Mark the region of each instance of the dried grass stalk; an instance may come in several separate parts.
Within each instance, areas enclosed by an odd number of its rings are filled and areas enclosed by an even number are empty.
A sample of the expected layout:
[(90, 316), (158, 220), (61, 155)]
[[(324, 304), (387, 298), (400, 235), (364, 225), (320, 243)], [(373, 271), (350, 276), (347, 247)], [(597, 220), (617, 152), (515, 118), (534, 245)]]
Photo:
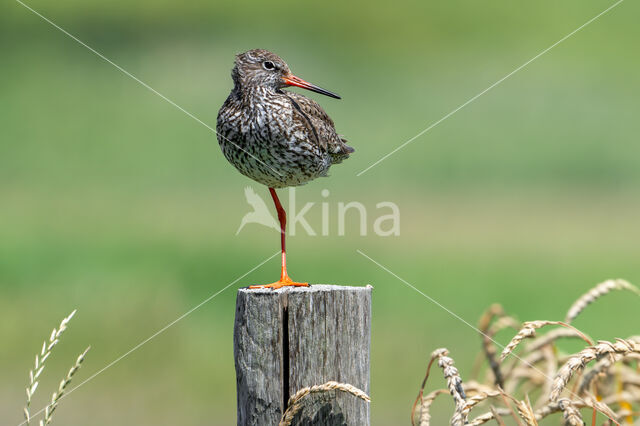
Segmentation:
[[(505, 328), (509, 327), (520, 330), (520, 323), (512, 317), (506, 315), (501, 305), (497, 304), (492, 304), (488, 310), (483, 313), (478, 323), (478, 329), (481, 335), (484, 354), (494, 375), (494, 383), (498, 386), (503, 386), (504, 382), (499, 363), (496, 359), (496, 349), (492, 338), (497, 333)], [(472, 375), (473, 378), (477, 377), (482, 361), (482, 357), (479, 353), (475, 360)]]
[[(430, 408), (434, 400), (441, 394), (448, 393), (448, 389), (439, 389), (429, 393), (425, 396), (423, 396), (422, 401), (420, 407), (420, 415), (419, 426), (430, 426), (430, 418), (431, 420), (430, 412)], [(412, 422), (413, 424), (413, 417)]]
[(535, 416), (537, 420), (541, 420), (551, 415), (560, 411), (561, 411), (560, 407), (557, 401), (553, 402), (550, 402), (542, 407), (536, 410), (535, 412)]
[(495, 414), (498, 414), (500, 416), (505, 416), (509, 414), (510, 410), (503, 408), (498, 408), (493, 411), (491, 411), (478, 416), (468, 423), (466, 426), (479, 426), (488, 422), (495, 419)]
[(524, 401), (520, 401), (516, 403), (517, 408), (520, 415), (525, 421), (527, 424), (527, 426), (538, 426), (537, 420), (536, 418), (528, 394)]
[(423, 396), (424, 388), (428, 379), (430, 374), (430, 370), (433, 363), (440, 355), (449, 353), (446, 348), (439, 348), (432, 352), (427, 368), (424, 379), (423, 379), (419, 393), (412, 407), (411, 414), (411, 422), (412, 426), (416, 426), (414, 421), (415, 417), (415, 411), (419, 404), (422, 405)]
[(524, 352), (529, 353), (535, 352), (541, 349), (542, 347), (547, 346), (553, 343), (557, 340), (563, 338), (578, 338), (582, 339), (581, 334), (576, 330), (569, 328), (562, 327), (551, 330), (547, 333), (533, 340), (530, 344), (525, 347)]
[(499, 389), (500, 393), (500, 397), (501, 396), (504, 403), (508, 408), (517, 425), (519, 426), (523, 426), (523, 425), (515, 411), (513, 409), (510, 403), (509, 399), (516, 402), (517, 406), (518, 402), (515, 398), (511, 396), (506, 394), (502, 389)]
[[(488, 386), (472, 381), (470, 381), (463, 384), (466, 397), (467, 395), (465, 410), (467, 411), (467, 415), (474, 407), (484, 401), (488, 398), (498, 396), (499, 392), (493, 390)], [(422, 397), (422, 402), (420, 406), (420, 426), (430, 426), (430, 407), (437, 396), (438, 396), (444, 393), (449, 393), (449, 389), (438, 389)], [(471, 396), (468, 394), (474, 394)]]
[(562, 398), (557, 401), (560, 409), (562, 410), (565, 423), (565, 425), (570, 426), (584, 426), (585, 424), (579, 411), (570, 399), (566, 398)]
[(578, 407), (589, 407), (601, 413), (607, 417), (612, 421), (618, 425), (617, 419), (619, 418), (616, 414), (607, 404), (602, 401), (600, 401), (592, 395), (587, 395), (587, 397), (579, 401), (574, 401), (574, 405)]
[(505, 375), (506, 384), (505, 388), (509, 394), (510, 393), (509, 389), (515, 389), (516, 385), (515, 381), (511, 379), (513, 378), (530, 377), (532, 369), (535, 373), (538, 368), (534, 369), (535, 365), (545, 359), (545, 357), (541, 351), (537, 351), (531, 353), (524, 357), (516, 358), (515, 361)]
[(450, 422), (452, 426), (462, 426), (467, 423), (466, 396), (463, 387), (461, 378), (452, 358), (448, 357), (448, 351), (445, 350), (439, 353), (438, 358), (438, 365), (443, 371), (447, 383), (447, 387), (455, 402), (455, 411)]
[(39, 379), (44, 369), (46, 361), (49, 357), (53, 348), (57, 345), (62, 334), (67, 328), (69, 322), (77, 312), (75, 310), (62, 320), (58, 328), (54, 328), (51, 333), (49, 339), (44, 341), (40, 353), (36, 354), (34, 367), (29, 374), (29, 384), (26, 390), (27, 397), (26, 404), (24, 408), (24, 414), (27, 426), (29, 426), (31, 418), (30, 409), (31, 401), (39, 383), (38, 379)]
[(69, 385), (73, 377), (80, 368), (90, 348), (89, 346), (85, 351), (78, 356), (75, 363), (68, 372), (65, 378), (60, 383), (57, 391), (53, 393), (50, 404), (45, 409), (44, 419), (39, 421), (40, 426), (45, 426), (51, 424), (52, 416), (57, 407), (60, 400), (63, 396), (66, 389)]
[(482, 345), (484, 353), (494, 377), (494, 383), (496, 386), (503, 387), (504, 385), (504, 378), (500, 368), (500, 364), (495, 357), (497, 352), (491, 338), (486, 334), (482, 334)]
[(536, 330), (548, 325), (559, 325), (573, 330), (584, 340), (590, 345), (594, 344), (588, 337), (578, 330), (571, 326), (561, 321), (528, 321), (523, 324), (522, 329), (518, 332), (504, 349), (499, 360), (503, 361), (518, 345), (524, 338), (531, 338), (536, 336)]
[(488, 330), (486, 334), (492, 337), (496, 335), (499, 332), (507, 328), (511, 328), (518, 331), (521, 327), (522, 323), (510, 316), (505, 315), (499, 318), (493, 323), (491, 325)]
[(600, 360), (588, 371), (584, 374), (577, 390), (577, 395), (582, 395), (586, 392), (588, 392), (590, 387), (592, 383), (597, 377), (604, 376), (612, 365), (620, 360), (624, 356), (620, 354), (616, 354), (609, 357), (605, 357)]
[[(522, 351), (523, 358), (515, 357), (505, 365), (495, 362), (495, 349), (491, 337), (500, 330), (515, 325), (515, 320), (505, 314), (501, 306), (493, 305), (483, 315), (479, 323), (479, 330), (482, 337), (484, 356), (488, 361), (496, 382), (505, 384), (506, 391), (492, 383), (483, 384), (473, 381), (464, 384), (446, 349), (440, 349), (433, 352), (413, 413), (420, 402), (420, 426), (429, 426), (431, 420), (429, 410), (434, 399), (446, 391), (442, 388), (423, 397), (422, 393), (432, 365), (437, 359), (447, 381), (447, 388), (455, 401), (455, 410), (451, 419), (451, 426), (468, 425), (476, 426), (492, 421), (504, 426), (503, 416), (511, 415), (519, 426), (538, 426), (537, 422), (554, 413), (562, 413), (564, 425), (585, 425), (579, 410), (588, 408), (593, 410), (593, 419), (591, 423), (595, 426), (596, 413), (600, 412), (609, 418), (605, 425), (618, 424), (619, 419), (624, 418), (630, 424), (640, 414), (637, 410), (640, 399), (640, 336), (617, 340), (613, 342), (601, 341), (594, 344), (588, 336), (565, 322), (555, 321), (532, 321), (524, 323), (517, 333), (501, 354), (501, 361), (511, 354), (524, 339), (536, 336), (537, 330), (548, 325), (561, 325), (529, 343)], [(572, 320), (586, 305), (612, 289), (623, 288), (638, 291), (624, 280), (612, 283), (604, 283), (580, 299), (572, 308)], [(572, 355), (560, 354), (553, 345), (559, 338), (577, 338), (586, 341), (589, 346)], [(496, 408), (492, 406), (490, 411), (468, 421), (469, 414), (476, 407), (490, 398), (503, 396), (499, 404), (508, 408)], [(474, 377), (481, 376), (479, 369), (483, 359), (481, 355), (474, 365)], [(529, 399), (529, 394), (536, 396), (536, 411)], [(591, 369), (584, 371), (591, 361), (598, 361)], [(596, 396), (589, 391), (595, 383)], [(490, 382), (491, 376), (487, 374), (485, 379)], [(525, 397), (516, 398), (516, 393)], [(570, 382), (572, 387), (567, 389)]]
[[(576, 409), (579, 408), (589, 407), (602, 413), (615, 423), (618, 424), (616, 420), (619, 417), (605, 404), (594, 399), (590, 398), (585, 400), (574, 400), (570, 402)], [(535, 416), (537, 420), (541, 420), (555, 413), (563, 411), (559, 400), (547, 404), (541, 408), (535, 411)], [(566, 399), (565, 397), (560, 400)]]
[(640, 295), (640, 289), (626, 281), (621, 279), (616, 279), (614, 280), (608, 280), (597, 285), (575, 301), (567, 313), (565, 321), (568, 323), (572, 322), (587, 306), (595, 301), (599, 298), (615, 290), (628, 290)]
[[(542, 395), (549, 395), (551, 390), (553, 386), (553, 378), (557, 373), (558, 366), (556, 358), (553, 349), (549, 346), (543, 346), (540, 350), (543, 354), (546, 360), (545, 366), (546, 366), (544, 377), (542, 378), (543, 382), (541, 392), (542, 390)], [(540, 398), (541, 402), (545, 399)]]
[(466, 396), (463, 387), (462, 381), (457, 369), (453, 366), (454, 362), (452, 358), (448, 357), (449, 351), (445, 348), (439, 348), (432, 352), (425, 376), (422, 383), (421, 388), (412, 408), (411, 415), (411, 419), (412, 425), (414, 425), (415, 411), (418, 405), (422, 406), (424, 388), (429, 376), (431, 367), (434, 361), (438, 359), (438, 364), (442, 369), (447, 383), (447, 387), (454, 400), (456, 407), (454, 414), (451, 420), (451, 425), (463, 425), (466, 421), (466, 417), (464, 413), (465, 402)]
[(478, 322), (478, 329), (484, 332), (487, 332), (494, 318), (498, 317), (498, 318), (502, 317), (506, 315), (504, 310), (501, 305), (496, 303), (491, 305), (481, 316)]
[(471, 394), (475, 394), (492, 392), (494, 390), (491, 386), (480, 383), (476, 381), (470, 380), (471, 381), (464, 382), (463, 385), (464, 390), (467, 397)]
[(549, 397), (550, 401), (556, 401), (560, 394), (577, 371), (582, 371), (589, 362), (607, 355), (624, 354), (631, 352), (640, 352), (640, 344), (634, 341), (618, 339), (613, 343), (605, 341), (600, 341), (597, 345), (586, 348), (581, 351), (576, 355), (570, 358), (562, 367), (554, 379), (552, 389)]
[(468, 417), (469, 412), (476, 406), (483, 402), (484, 402), (490, 398), (494, 398), (501, 395), (500, 391), (490, 391), (486, 392), (482, 392), (475, 395), (466, 399), (466, 403), (465, 407), (463, 411), (465, 412), (465, 417)]
[(371, 402), (371, 400), (367, 394), (361, 390), (349, 384), (330, 381), (325, 384), (302, 388), (289, 398), (287, 410), (283, 414), (278, 426), (290, 426), (295, 416), (302, 407), (303, 400), (312, 393), (327, 392), (337, 390), (351, 394), (367, 402)]
[(492, 407), (491, 405), (490, 410), (499, 426), (506, 426), (501, 416), (501, 415), (493, 405)]

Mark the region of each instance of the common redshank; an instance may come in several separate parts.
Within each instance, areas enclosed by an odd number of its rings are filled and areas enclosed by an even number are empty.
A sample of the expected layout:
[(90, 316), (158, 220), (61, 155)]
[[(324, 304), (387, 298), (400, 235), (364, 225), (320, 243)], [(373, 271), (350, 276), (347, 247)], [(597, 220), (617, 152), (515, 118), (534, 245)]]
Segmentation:
[(269, 288), (276, 289), (286, 286), (308, 286), (308, 283), (293, 282), (287, 272), (285, 241), (286, 214), (274, 189), (300, 185), (322, 176), (326, 176), (329, 168), (347, 158), (354, 151), (336, 131), (332, 120), (316, 102), (300, 94), (284, 90), (288, 86), (296, 86), (337, 99), (338, 95), (294, 76), (285, 62), (277, 55), (267, 50), (255, 49), (236, 56), (232, 74), (234, 87), (218, 113), (217, 122), (217, 132), (219, 144), (226, 159), (244, 175), (268, 187), (276, 208), (281, 232), (282, 267), (280, 279), (272, 284), (250, 286), (250, 288)]

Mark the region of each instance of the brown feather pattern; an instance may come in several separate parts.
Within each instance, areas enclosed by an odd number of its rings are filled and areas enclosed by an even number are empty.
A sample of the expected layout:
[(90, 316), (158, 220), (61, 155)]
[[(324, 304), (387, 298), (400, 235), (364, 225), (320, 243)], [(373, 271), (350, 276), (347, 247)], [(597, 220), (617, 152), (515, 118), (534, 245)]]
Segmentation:
[[(237, 55), (232, 74), (234, 87), (218, 114), (217, 124), (218, 140), (224, 155), (241, 173), (258, 182), (274, 188), (300, 185), (321, 176), (326, 176), (331, 165), (339, 163), (348, 157), (354, 151), (336, 131), (333, 121), (317, 102), (300, 94), (284, 90), (283, 77), (291, 74), (287, 64), (275, 54), (265, 50), (256, 49)], [(266, 69), (267, 61), (274, 65), (273, 69)]]

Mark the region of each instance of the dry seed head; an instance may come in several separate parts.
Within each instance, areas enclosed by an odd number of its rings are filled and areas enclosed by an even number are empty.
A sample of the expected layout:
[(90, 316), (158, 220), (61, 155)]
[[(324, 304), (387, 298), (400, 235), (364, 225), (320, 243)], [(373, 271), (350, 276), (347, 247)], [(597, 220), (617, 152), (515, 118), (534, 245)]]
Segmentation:
[(576, 300), (567, 313), (565, 321), (569, 323), (575, 319), (588, 305), (604, 295), (616, 290), (628, 290), (640, 295), (640, 289), (626, 281), (621, 279), (616, 279), (614, 280), (608, 280), (597, 285), (586, 293)]
[(521, 323), (514, 318), (510, 316), (502, 316), (492, 324), (489, 328), (486, 333), (489, 336), (495, 336), (497, 333), (506, 328), (511, 328), (518, 331), (521, 327)]
[(498, 317), (498, 318), (504, 316), (505, 314), (503, 307), (499, 304), (492, 304), (482, 315), (478, 323), (478, 329), (483, 332), (487, 332), (492, 322), (493, 318)]
[(501, 416), (506, 416), (510, 414), (510, 410), (503, 408), (498, 408), (493, 412), (488, 412), (478, 416), (468, 423), (466, 426), (479, 426), (488, 422), (494, 419), (496, 413)]
[[(467, 422), (471, 410), (489, 397), (499, 395), (494, 389), (475, 382), (463, 384), (446, 348), (434, 351), (430, 364), (436, 360), (444, 372), (448, 388), (456, 404), (451, 421), (451, 425), (480, 425), (490, 421), (505, 422), (499, 417), (510, 415), (521, 425), (523, 420), (529, 426), (537, 426), (538, 421), (553, 413), (562, 412), (565, 425), (584, 425), (579, 409), (589, 407), (609, 417), (610, 421), (603, 424), (619, 424), (617, 420), (628, 416), (639, 417), (640, 412), (631, 410), (631, 403), (635, 408), (640, 401), (640, 373), (635, 361), (640, 359), (640, 337), (634, 337), (613, 342), (600, 341), (595, 344), (582, 332), (567, 324), (559, 321), (534, 321), (523, 324), (522, 328), (505, 349), (503, 357), (514, 351), (518, 344), (528, 337), (533, 337), (539, 328), (549, 325), (559, 325), (563, 327), (554, 329), (526, 345), (522, 353), (527, 355), (521, 359), (513, 359), (500, 367), (505, 372), (504, 379), (508, 393), (503, 395), (504, 403), (510, 406), (508, 398), (515, 402), (515, 408), (492, 410)], [(479, 324), (480, 334), (489, 335), (513, 323), (498, 305), (493, 305), (483, 316)], [(559, 354), (553, 345), (557, 339), (578, 337), (588, 342), (589, 346), (574, 355)], [(420, 426), (428, 426), (431, 420), (429, 412), (433, 399), (445, 391), (441, 389), (424, 396), (420, 393), (418, 401), (421, 401)], [(589, 385), (602, 375), (607, 376), (606, 387), (598, 385), (598, 399), (589, 392)], [(483, 347), (486, 357), (490, 360), (493, 346), (487, 344), (487, 338), (483, 335)], [(543, 405), (541, 409), (534, 411), (528, 397), (529, 392), (537, 397), (537, 406)], [(561, 395), (573, 379), (571, 399)], [(584, 373), (587, 363), (598, 360), (598, 364)], [(512, 397), (514, 390), (525, 396), (522, 401)], [(619, 413), (614, 412), (607, 404), (618, 409)], [(615, 370), (610, 368), (614, 363), (618, 363)], [(615, 287), (610, 284), (602, 288)]]
[(490, 391), (486, 392), (482, 392), (475, 395), (466, 399), (467, 403), (465, 409), (469, 410), (473, 408), (477, 405), (485, 401), (489, 398), (492, 398), (500, 396), (502, 394), (498, 391)]
[(558, 407), (562, 410), (564, 419), (567, 426), (584, 426), (585, 424), (581, 416), (580, 412), (572, 402), (569, 398), (562, 398), (558, 400)]
[(427, 381), (432, 363), (437, 359), (439, 366), (442, 370), (447, 383), (447, 387), (455, 402), (456, 408), (451, 420), (453, 426), (464, 425), (466, 422), (465, 408), (466, 402), (465, 403), (466, 396), (463, 387), (462, 380), (457, 369), (455, 368), (453, 359), (448, 356), (449, 352), (446, 348), (439, 348), (432, 352), (430, 360), (425, 377), (422, 384), (422, 387), (412, 411), (412, 421), (413, 419), (413, 412), (418, 402), (422, 396), (422, 391)]
[(423, 397), (423, 391), (428, 379), (430, 374), (430, 370), (434, 361), (443, 355), (447, 355), (449, 351), (445, 348), (439, 348), (432, 352), (422, 384), (417, 397), (412, 407), (411, 414), (411, 420), (412, 426), (414, 426), (415, 411), (421, 401)]
[(488, 335), (484, 334), (482, 336), (482, 345), (484, 353), (490, 368), (493, 374), (494, 380), (494, 384), (497, 386), (504, 387), (504, 378), (499, 363), (496, 359), (496, 349), (491, 339)]
[(73, 312), (62, 320), (58, 328), (53, 329), (49, 337), (48, 341), (44, 341), (41, 349), (40, 354), (36, 354), (34, 366), (34, 369), (29, 372), (29, 384), (26, 389), (27, 399), (24, 409), (24, 414), (27, 426), (29, 426), (31, 417), (29, 408), (30, 408), (32, 398), (39, 384), (38, 380), (44, 370), (45, 362), (49, 357), (54, 346), (58, 343), (61, 336), (67, 328), (69, 322), (78, 310), (74, 310)]
[(588, 398), (584, 399), (584, 405), (592, 408), (602, 413), (611, 420), (615, 422), (619, 418), (611, 408), (607, 404), (602, 401), (598, 401), (594, 396), (590, 395)]
[[(472, 397), (467, 397), (465, 409), (467, 416), (471, 409), (488, 398), (499, 395), (499, 391), (494, 391), (489, 387), (476, 382), (471, 381), (463, 384), (464, 388), (466, 394), (475, 393)], [(419, 426), (430, 426), (430, 407), (437, 396), (443, 393), (449, 393), (448, 389), (438, 389), (422, 397), (420, 421)]]
[(536, 335), (536, 330), (548, 325), (559, 325), (573, 330), (584, 340), (589, 344), (593, 344), (589, 338), (574, 327), (560, 321), (528, 321), (523, 324), (522, 329), (518, 332), (504, 349), (501, 355), (501, 361), (505, 359), (517, 346), (523, 339), (537, 336)]
[[(570, 401), (575, 408), (582, 408), (587, 407), (592, 408), (600, 412), (610, 419), (617, 423), (616, 420), (619, 417), (605, 403), (598, 401), (594, 397), (590, 397), (583, 399)], [(541, 420), (552, 414), (563, 411), (559, 400), (550, 402), (535, 412), (536, 419)], [(562, 398), (562, 400), (567, 398)]]
[(586, 348), (581, 351), (576, 355), (572, 357), (563, 365), (554, 379), (553, 385), (549, 399), (553, 401), (557, 400), (560, 394), (577, 371), (581, 371), (589, 362), (607, 355), (623, 354), (627, 354), (631, 352), (640, 352), (640, 344), (634, 341), (619, 339), (615, 342), (599, 341), (597, 345)]
[[(519, 329), (519, 323), (514, 319), (506, 315), (501, 305), (493, 303), (481, 317), (478, 323), (478, 328), (482, 337), (482, 342), (485, 356), (493, 373), (495, 385), (503, 386), (503, 379), (499, 364), (496, 359), (496, 350), (492, 338), (497, 332), (507, 327)], [(479, 367), (482, 359), (477, 357), (476, 372)], [(476, 377), (475, 372), (472, 377)], [(498, 320), (493, 321), (494, 317)]]
[(66, 376), (60, 383), (57, 391), (53, 393), (50, 404), (45, 409), (45, 414), (44, 419), (39, 423), (42, 425), (47, 425), (51, 423), (53, 413), (57, 407), (60, 400), (63, 396), (66, 389), (74, 376), (80, 368), (83, 361), (90, 348), (89, 346), (84, 352), (80, 354), (76, 360), (75, 364), (71, 367)]
[(501, 395), (499, 391), (490, 391), (486, 392), (481, 392), (473, 396), (466, 399), (465, 407), (461, 410), (462, 418), (467, 419), (470, 412), (475, 406), (485, 401), (489, 398), (493, 398)]
[[(541, 420), (555, 413), (562, 411), (559, 400), (554, 402), (550, 402), (541, 408), (535, 411), (535, 417), (537, 420)], [(584, 407), (586, 403), (582, 403), (578, 406)]]
[(456, 408), (451, 420), (451, 426), (465, 425), (467, 418), (465, 410), (466, 404), (466, 396), (462, 384), (462, 380), (457, 369), (454, 365), (453, 359), (447, 356), (448, 350), (433, 352), (438, 358), (438, 365), (443, 371), (444, 376), (447, 382), (447, 387), (455, 402)]
[(297, 413), (302, 407), (302, 401), (308, 396), (313, 393), (327, 392), (337, 390), (351, 394), (367, 402), (371, 402), (371, 400), (366, 393), (352, 385), (344, 383), (339, 383), (334, 381), (330, 381), (325, 384), (302, 388), (289, 398), (287, 410), (283, 414), (279, 424), (279, 426), (290, 426), (293, 419)]
[(557, 401), (553, 402), (550, 402), (542, 407), (535, 411), (535, 416), (537, 420), (541, 420), (556, 412), (561, 411), (561, 410)]
[(443, 371), (444, 376), (447, 382), (447, 386), (457, 405), (464, 403), (466, 396), (462, 384), (462, 380), (457, 369), (454, 365), (453, 359), (445, 355), (441, 355), (438, 360), (438, 365)]
[(480, 383), (476, 381), (471, 380), (463, 383), (463, 387), (466, 395), (472, 394), (487, 393), (495, 390), (490, 386)]
[(514, 419), (517, 425), (519, 426), (523, 426), (520, 418), (513, 409), (509, 401), (510, 400), (514, 402), (518, 405), (520, 401), (519, 401), (515, 398), (512, 396), (505, 393), (503, 389), (499, 388), (499, 392), (502, 399), (504, 403), (508, 408), (511, 415)]
[(420, 407), (420, 415), (419, 426), (430, 426), (430, 408), (432, 404), (436, 397), (444, 393), (448, 393), (448, 389), (440, 389), (433, 391), (423, 397)]
[(556, 322), (552, 321), (528, 321), (523, 324), (521, 329), (512, 339), (503, 350), (500, 359), (502, 361), (512, 352), (523, 339), (528, 338), (535, 337), (536, 333), (536, 330), (547, 325), (556, 324)]
[(551, 330), (547, 333), (533, 340), (530, 344), (526, 346), (524, 352), (528, 353), (537, 351), (541, 348), (545, 346), (549, 345), (553, 343), (557, 340), (563, 338), (581, 338), (581, 335), (575, 329), (562, 327)]
[(588, 371), (583, 376), (577, 391), (577, 395), (582, 395), (586, 392), (588, 392), (592, 382), (598, 377), (606, 375), (610, 367), (624, 356), (620, 354), (615, 354), (609, 357), (605, 357), (601, 359)]
[(528, 395), (526, 395), (526, 399), (523, 401), (517, 401), (516, 404), (518, 411), (520, 415), (526, 422), (527, 426), (538, 426), (537, 420), (536, 418)]

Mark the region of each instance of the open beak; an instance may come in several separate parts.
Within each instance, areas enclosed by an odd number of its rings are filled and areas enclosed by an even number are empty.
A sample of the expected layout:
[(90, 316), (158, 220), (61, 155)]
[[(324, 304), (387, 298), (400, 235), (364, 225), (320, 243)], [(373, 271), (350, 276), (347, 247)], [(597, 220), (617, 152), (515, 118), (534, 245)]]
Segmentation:
[(300, 87), (308, 90), (328, 96), (337, 99), (342, 99), (339, 95), (319, 87), (293, 75), (289, 73), (289, 75), (282, 78), (285, 84), (287, 85)]

